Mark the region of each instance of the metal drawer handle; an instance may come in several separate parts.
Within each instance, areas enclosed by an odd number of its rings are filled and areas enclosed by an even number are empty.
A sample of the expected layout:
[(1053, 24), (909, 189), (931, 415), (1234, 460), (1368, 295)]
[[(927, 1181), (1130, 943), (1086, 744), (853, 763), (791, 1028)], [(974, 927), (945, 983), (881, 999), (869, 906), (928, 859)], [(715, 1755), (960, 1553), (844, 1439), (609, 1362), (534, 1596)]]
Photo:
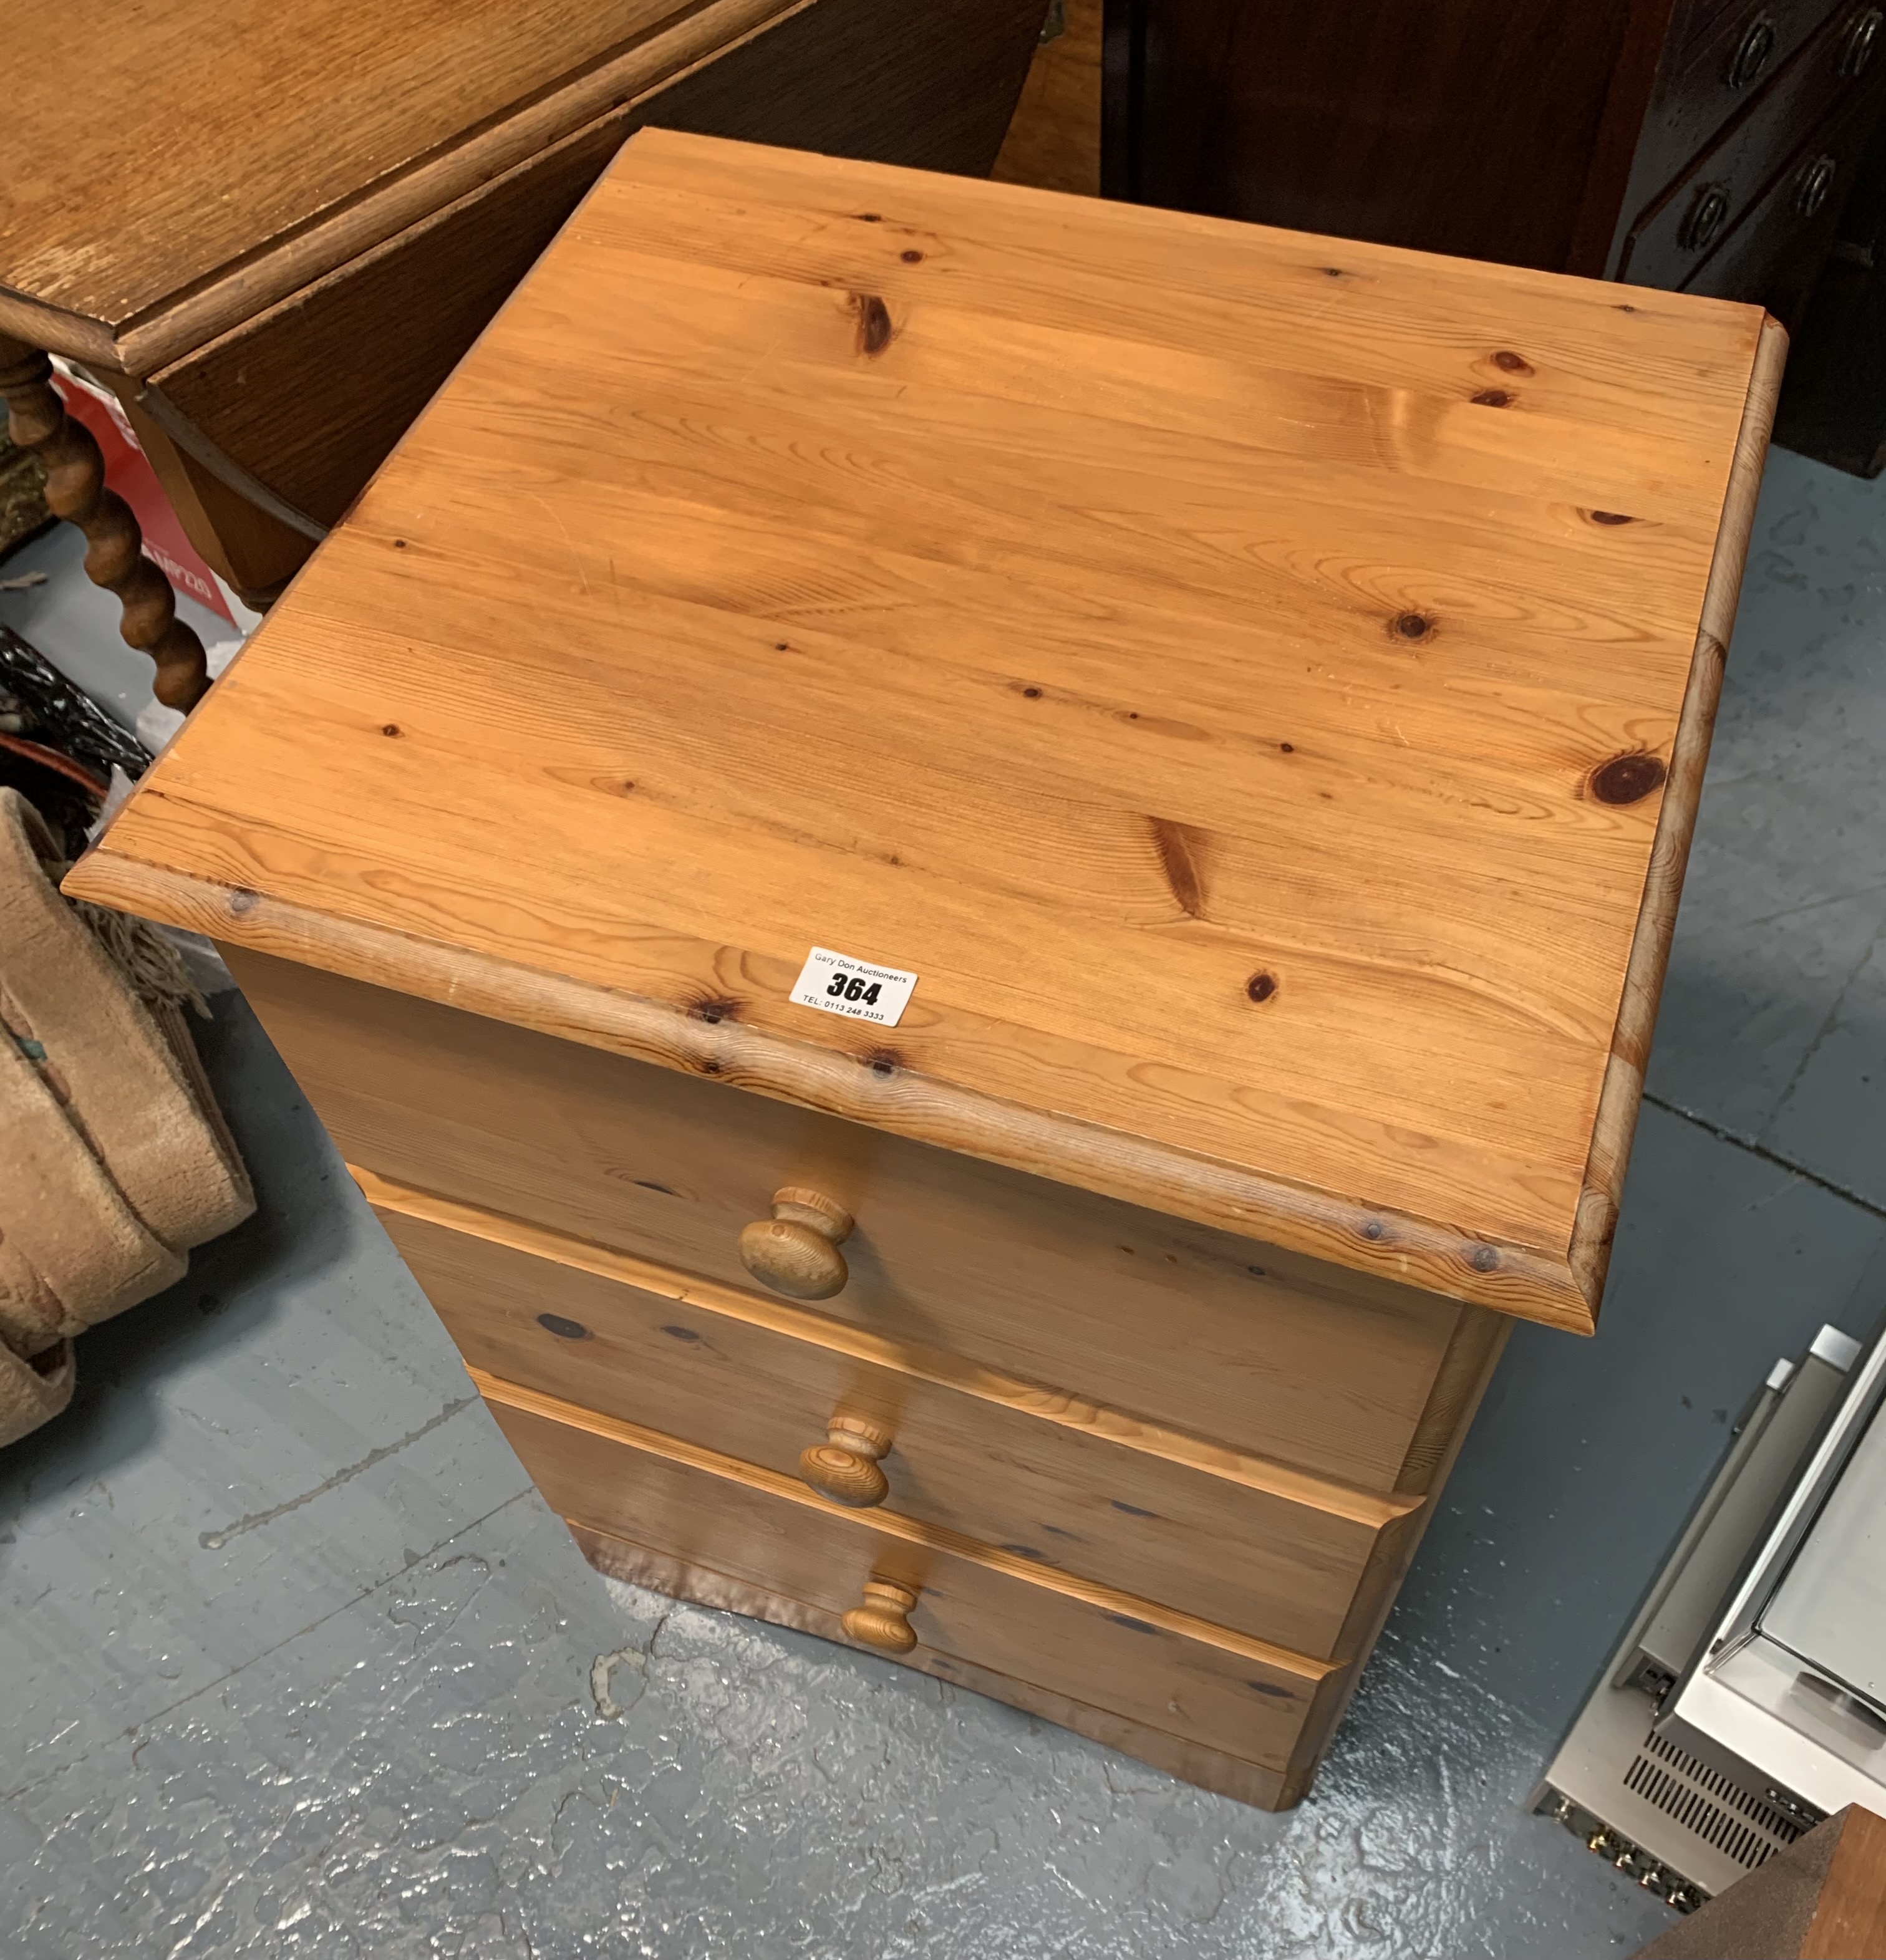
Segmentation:
[(890, 1432), (862, 1418), (839, 1414), (831, 1418), (824, 1443), (812, 1445), (801, 1454), (798, 1467), (802, 1480), (815, 1492), (852, 1508), (868, 1508), (883, 1503), (888, 1493), (887, 1481), (878, 1462), (893, 1447)]
[(1837, 72), (1842, 78), (1855, 79), (1864, 73), (1871, 63), (1882, 26), (1886, 24), (1886, 12), (1876, 7), (1868, 7), (1856, 16), (1843, 40), (1837, 60)]
[(1702, 251), (1716, 240), (1731, 209), (1731, 200), (1726, 188), (1719, 183), (1700, 186), (1679, 230), (1678, 243), (1692, 251)]
[(1837, 159), (1829, 154), (1820, 154), (1803, 169), (1797, 180), (1795, 208), (1802, 218), (1811, 218), (1823, 207), (1838, 170)]
[(1758, 15), (1745, 29), (1732, 59), (1727, 78), (1729, 87), (1739, 90), (1752, 84), (1765, 70), (1774, 52), (1777, 38), (1773, 22), (1766, 15)]
[(851, 1640), (888, 1653), (901, 1654), (910, 1653), (917, 1644), (917, 1637), (907, 1618), (918, 1602), (918, 1590), (900, 1583), (874, 1578), (865, 1583), (863, 1604), (843, 1614), (841, 1623), (845, 1634)]
[(798, 1300), (824, 1300), (841, 1292), (849, 1278), (848, 1266), (838, 1247), (852, 1230), (853, 1221), (849, 1212), (820, 1192), (802, 1188), (785, 1188), (774, 1194), (771, 1218), (747, 1225), (739, 1236), (739, 1255), (749, 1272), (770, 1290)]

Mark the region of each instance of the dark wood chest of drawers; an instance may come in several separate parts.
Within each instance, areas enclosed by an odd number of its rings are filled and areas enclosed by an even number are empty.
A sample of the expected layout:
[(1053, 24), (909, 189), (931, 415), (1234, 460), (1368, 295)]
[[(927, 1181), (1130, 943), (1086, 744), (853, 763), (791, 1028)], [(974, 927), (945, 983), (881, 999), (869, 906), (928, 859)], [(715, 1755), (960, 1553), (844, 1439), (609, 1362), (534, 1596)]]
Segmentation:
[(1886, 94), (1886, 12), (1863, 0), (1108, 0), (1105, 167), (1109, 195), (1277, 224), (1759, 303), (1790, 325), (1800, 317)]

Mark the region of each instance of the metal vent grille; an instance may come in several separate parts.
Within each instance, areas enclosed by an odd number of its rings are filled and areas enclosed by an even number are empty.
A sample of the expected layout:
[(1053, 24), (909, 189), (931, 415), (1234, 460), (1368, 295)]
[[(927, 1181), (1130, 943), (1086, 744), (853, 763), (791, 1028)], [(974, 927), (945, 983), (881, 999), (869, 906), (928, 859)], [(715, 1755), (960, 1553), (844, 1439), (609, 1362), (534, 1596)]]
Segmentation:
[(1625, 1787), (1745, 1869), (1753, 1870), (1802, 1834), (1800, 1828), (1773, 1807), (1753, 1797), (1729, 1779), (1655, 1732), (1649, 1736), (1625, 1778)]

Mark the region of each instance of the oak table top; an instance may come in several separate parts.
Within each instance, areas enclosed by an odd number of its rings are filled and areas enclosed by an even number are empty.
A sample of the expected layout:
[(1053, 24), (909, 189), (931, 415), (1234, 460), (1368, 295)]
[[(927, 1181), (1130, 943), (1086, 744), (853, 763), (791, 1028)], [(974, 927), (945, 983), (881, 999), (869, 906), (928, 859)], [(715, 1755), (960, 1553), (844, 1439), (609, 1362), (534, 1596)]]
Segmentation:
[[(636, 136), (69, 882), (68, 889), (239, 943), (721, 1080), (1529, 1317), (1588, 1329), (1595, 1315), (1785, 342), (1758, 309), (648, 130)], [(894, 1029), (814, 1010), (789, 998), (813, 947), (919, 976)]]
[(264, 0), (167, 0), (159, 7), (128, 9), (115, 0), (76, 0), (65, 7), (21, 7), (7, 24), (8, 110), (0, 131), (0, 328), (54, 352), (142, 375), (580, 128), (590, 119), (792, 8), (797, 0), (306, 0), (289, 16)]

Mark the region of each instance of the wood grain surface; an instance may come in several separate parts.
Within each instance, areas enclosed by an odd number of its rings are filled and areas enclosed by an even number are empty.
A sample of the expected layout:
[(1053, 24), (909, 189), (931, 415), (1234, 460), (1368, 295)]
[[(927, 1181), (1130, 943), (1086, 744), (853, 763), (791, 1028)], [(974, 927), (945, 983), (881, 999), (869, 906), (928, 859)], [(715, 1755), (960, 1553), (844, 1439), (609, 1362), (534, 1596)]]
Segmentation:
[(1669, 17), (1674, 0), (1585, 0), (1575, 8), (1499, 0), (1110, 0), (1110, 28), (1138, 50), (1132, 63), (1110, 54), (1109, 89), (1124, 98), (1108, 166), (1122, 178), (1111, 195), (1540, 267), (1562, 268), (1608, 103), (1620, 90), (1641, 123), (1647, 81), (1623, 61), (1633, 16)]
[(1571, 1265), (1586, 1297), (1595, 1301), (1602, 1295), (1724, 674), (1770, 429), (1775, 415), (1787, 348), (1786, 334), (1771, 319), (1764, 322), (1751, 380), (1748, 409), (1738, 434), (1718, 546), (1699, 625), (1696, 649), (1681, 716), (1603, 1086), (1571, 1249)]
[(1044, 1687), (1275, 1771), (1287, 1771), (1321, 1703), (1340, 1698), (1350, 1670), (1238, 1634), (1160, 1605), (1034, 1566), (1012, 1554), (890, 1513), (853, 1513), (760, 1468), (473, 1371), (473, 1379), (548, 1503), (571, 1519), (835, 1613), (859, 1604), (866, 1579), (888, 1579), (919, 1593), (911, 1623), (922, 1647)]
[[(982, 175), (1001, 141), (1040, 10), (1040, 0), (933, 0), (914, 18), (891, 13), (886, 0), (820, 0), (786, 14), (539, 151), (158, 369), (149, 385), (231, 457), (263, 476), (273, 491), (325, 525), (336, 522), (552, 237), (630, 131), (645, 122), (922, 167)], [(184, 323), (177, 309), (125, 335), (117, 353), (142, 374)]]
[[(530, 1020), (536, 974), (591, 1005), (561, 1030), (592, 1039), (633, 1000), (741, 1033), (740, 1085), (811, 1101), (827, 1066), (910, 1085), (870, 1120), (1080, 1185), (1134, 1181), (1144, 1201), (1508, 1310), (1588, 1328), (1597, 1288), (1576, 1237), (1601, 1100), (1679, 740), (1706, 609), (1731, 606), (1742, 542), (1723, 519), (1767, 433), (1757, 310), (994, 186), (646, 132), (636, 137), (84, 866), (73, 889), (179, 914), (247, 942)], [(919, 974), (894, 1034), (792, 1006), (787, 991), (813, 943)]]
[(674, 1271), (757, 1297), (739, 1252), (741, 1235), (784, 1185), (812, 1186), (852, 1213), (846, 1286), (817, 1311), (901, 1348), (939, 1353), (1368, 1491), (1421, 1492), (1429, 1488), (1435, 1437), (1450, 1433), (1463, 1355), (1469, 1374), (1495, 1315), (1169, 1217), (792, 1106), (230, 947), (231, 966), (263, 1026), (350, 1164), (381, 1179), (612, 1255)]
[[(1134, 1756), (1180, 1779), (1263, 1809), (1286, 1808), (1300, 1799), (1308, 1778), (1305, 1767), (1286, 1774), (1258, 1768), (1238, 1758), (1062, 1694), (920, 1646), (902, 1658), (900, 1663), (1017, 1707)], [(585, 1556), (596, 1569), (611, 1577), (724, 1611), (737, 1612), (839, 1642), (846, 1640), (840, 1615), (744, 1580), (732, 1578), (695, 1558), (677, 1558), (566, 1518), (565, 1522)]]
[(1064, 32), (1040, 45), (1033, 59), (992, 174), (996, 180), (1085, 196), (1098, 196), (1101, 189), (1103, 0), (1064, 0)]
[(790, 1478), (835, 1416), (865, 1420), (887, 1437), (885, 1510), (951, 1529), (1047, 1568), (1066, 1570), (1314, 1656), (1354, 1657), (1358, 1603), (1371, 1564), (1394, 1565), (1420, 1502), (1338, 1486), (962, 1362), (865, 1338), (835, 1321), (668, 1273), (655, 1291), (598, 1266), (644, 1267), (461, 1207), (446, 1208), (365, 1176), (362, 1185), (470, 1367), (602, 1413), (671, 1433)]
[[(393, 0), (365, 9), (349, 0), (306, 0), (286, 32), (279, 11), (248, 0), (170, 0), (160, 8), (128, 10), (107, 0), (77, 0), (64, 8), (21, 9), (8, 26), (9, 113), (0, 126), (0, 179), (8, 191), (0, 225), (0, 285), (30, 301), (116, 329), (252, 259), (349, 215), (371, 229), (360, 207), (372, 192), (425, 174), (464, 189), (509, 162), (519, 125), (532, 126), (523, 155), (542, 145), (541, 122), (559, 136), (606, 106), (628, 73), (645, 86), (635, 52), (690, 14), (731, 14), (728, 6), (689, 7), (684, 0)], [(793, 0), (748, 0), (747, 27), (785, 10)], [(405, 212), (378, 235), (419, 214)], [(423, 209), (448, 201), (432, 190)]]

